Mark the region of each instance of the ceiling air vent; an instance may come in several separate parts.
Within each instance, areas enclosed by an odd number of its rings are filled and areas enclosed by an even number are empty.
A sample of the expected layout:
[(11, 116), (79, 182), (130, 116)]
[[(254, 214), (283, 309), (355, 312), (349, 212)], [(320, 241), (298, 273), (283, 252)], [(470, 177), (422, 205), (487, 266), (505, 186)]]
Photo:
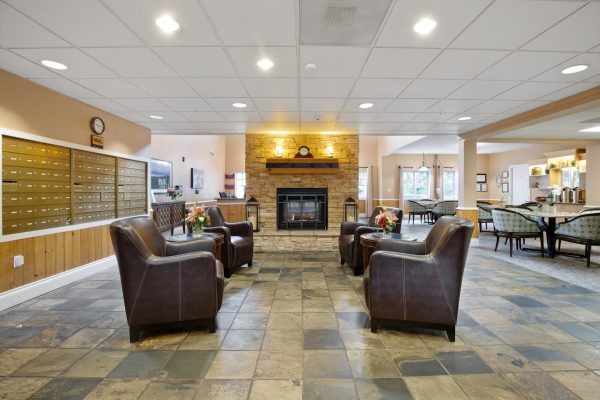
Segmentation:
[(300, 45), (368, 46), (373, 42), (378, 31), (391, 4), (391, 0), (301, 0), (300, 5)]

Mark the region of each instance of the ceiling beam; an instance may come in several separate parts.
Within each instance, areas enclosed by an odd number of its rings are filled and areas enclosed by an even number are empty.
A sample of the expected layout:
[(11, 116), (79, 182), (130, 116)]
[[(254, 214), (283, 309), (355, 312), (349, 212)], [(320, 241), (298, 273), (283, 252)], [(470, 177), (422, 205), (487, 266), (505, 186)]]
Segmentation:
[(535, 144), (557, 144), (580, 145), (588, 145), (593, 143), (595, 144), (600, 143), (600, 139), (534, 139), (526, 139), (504, 138), (495, 138), (491, 137), (489, 138), (483, 138), (478, 140), (478, 143), (512, 143)]
[[(553, 102), (491, 124), (480, 128), (469, 131), (459, 135), (463, 139), (475, 139), (482, 141), (495, 135), (508, 132), (515, 129), (561, 117), (562, 116), (600, 106), (600, 85), (595, 87), (568, 97)], [(518, 139), (511, 139), (511, 142), (516, 142)]]

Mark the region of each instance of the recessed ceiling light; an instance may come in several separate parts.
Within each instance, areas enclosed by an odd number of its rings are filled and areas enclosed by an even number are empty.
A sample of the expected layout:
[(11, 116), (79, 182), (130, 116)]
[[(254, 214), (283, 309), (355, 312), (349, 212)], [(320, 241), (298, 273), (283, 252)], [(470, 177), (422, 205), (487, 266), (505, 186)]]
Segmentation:
[(588, 67), (588, 65), (581, 64), (583, 65), (577, 65), (566, 68), (561, 71), (562, 74), (572, 74), (580, 72), (586, 70)]
[(161, 120), (165, 118), (164, 117), (157, 115), (150, 115), (149, 118), (157, 120)]
[(179, 30), (180, 26), (174, 19), (170, 16), (165, 15), (165, 16), (160, 17), (155, 20), (156, 25), (162, 30), (167, 33), (171, 33), (176, 31)]
[(67, 66), (61, 63), (55, 61), (47, 60), (42, 60), (41, 63), (45, 66), (53, 69), (60, 70), (67, 70), (68, 68)]
[(413, 27), (413, 30), (418, 33), (422, 35), (424, 35), (428, 34), (436, 27), (437, 23), (436, 21), (429, 18), (423, 18), (417, 22)]
[(600, 133), (600, 125), (596, 126), (584, 129), (579, 130), (579, 132), (590, 133)]
[(374, 106), (373, 103), (370, 103), (366, 102), (368, 103), (363, 103), (358, 106), (359, 108), (364, 109), (368, 109), (373, 107)]
[(464, 117), (459, 117), (458, 120), (460, 121), (464, 121), (469, 120), (473, 117), (467, 116), (462, 116)]
[(307, 63), (304, 68), (308, 72), (312, 72), (318, 69), (316, 64), (311, 62), (312, 63)]
[(235, 102), (237, 103), (233, 103), (232, 106), (236, 108), (246, 108), (247, 106), (247, 104), (239, 102)]
[(263, 58), (257, 62), (257, 66), (263, 70), (267, 71), (268, 70), (272, 68), (274, 64), (271, 60), (267, 58)]

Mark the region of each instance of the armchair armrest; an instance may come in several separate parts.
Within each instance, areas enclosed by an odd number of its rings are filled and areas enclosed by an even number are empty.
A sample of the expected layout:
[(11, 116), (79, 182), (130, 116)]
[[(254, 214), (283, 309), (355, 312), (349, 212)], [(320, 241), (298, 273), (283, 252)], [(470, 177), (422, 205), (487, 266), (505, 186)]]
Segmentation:
[(166, 255), (169, 256), (188, 253), (193, 252), (203, 251), (208, 252), (215, 253), (215, 244), (213, 240), (207, 239), (198, 239), (194, 240), (185, 242), (166, 242)]
[(354, 234), (356, 229), (363, 226), (367, 226), (366, 224), (359, 222), (354, 222), (346, 221), (341, 224), (340, 229), (340, 235), (347, 235)]
[(252, 237), (253, 233), (252, 226), (250, 222), (245, 221), (243, 222), (230, 223), (226, 222), (224, 226), (230, 229), (231, 235), (236, 236)]
[(387, 240), (380, 240), (377, 244), (376, 250), (408, 254), (417, 255), (423, 255), (427, 254), (426, 243), (425, 241), (409, 241)]
[(224, 244), (228, 247), (231, 242), (231, 232), (229, 228), (224, 226), (218, 226), (214, 227), (210, 227), (204, 228), (204, 231), (207, 232), (216, 233), (220, 233), (224, 235)]

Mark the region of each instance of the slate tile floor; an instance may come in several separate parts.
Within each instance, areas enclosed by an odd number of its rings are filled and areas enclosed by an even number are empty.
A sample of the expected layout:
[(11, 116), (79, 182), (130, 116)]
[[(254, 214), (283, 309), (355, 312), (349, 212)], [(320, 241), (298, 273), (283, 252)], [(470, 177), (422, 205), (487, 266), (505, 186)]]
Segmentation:
[(465, 273), (456, 342), (451, 344), (441, 332), (412, 330), (400, 332), (383, 330), (372, 335), (362, 293), (362, 279), (339, 265), (337, 253), (282, 254), (257, 254), (254, 267), (237, 274), (226, 284), (224, 304), (218, 318), (218, 331), (214, 335), (203, 331), (164, 332), (146, 337), (137, 344), (129, 344), (116, 267), (0, 313), (0, 399), (200, 399), (205, 400), (317, 399), (372, 400), (401, 399), (599, 399), (600, 387), (600, 294), (489, 255), (489, 251), (473, 247)]

